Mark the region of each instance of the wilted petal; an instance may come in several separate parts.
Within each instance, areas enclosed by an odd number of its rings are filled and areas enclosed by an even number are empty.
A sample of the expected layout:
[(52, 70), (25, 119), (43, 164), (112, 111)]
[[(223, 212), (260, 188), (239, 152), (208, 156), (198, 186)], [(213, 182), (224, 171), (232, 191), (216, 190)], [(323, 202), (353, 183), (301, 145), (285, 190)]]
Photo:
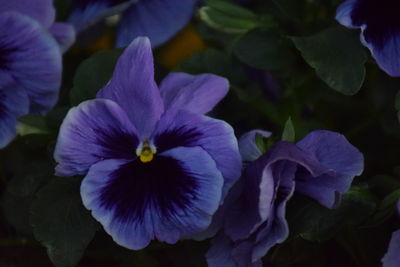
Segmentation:
[(68, 50), (72, 45), (75, 41), (75, 31), (73, 27), (69, 24), (63, 23), (54, 23), (49, 29), (50, 33), (51, 33), (58, 43), (60, 47), (62, 52), (64, 52)]
[(127, 46), (132, 40), (138, 36), (147, 36), (150, 38), (151, 42), (154, 47), (158, 46), (169, 40), (172, 37), (187, 24), (192, 16), (195, 5), (198, 0), (171, 0), (167, 1), (163, 0), (141, 0), (125, 11), (119, 25), (117, 36), (117, 46), (122, 47)]
[(400, 262), (400, 230), (396, 230), (392, 235), (392, 237), (389, 244), (388, 250), (384, 257), (383, 256), (382, 263), (383, 263), (382, 267), (398, 267)]
[(102, 161), (92, 166), (82, 183), (81, 190), (84, 205), (91, 210), (94, 217), (103, 224), (104, 228), (114, 239), (117, 243), (131, 249), (140, 249), (148, 245), (151, 240), (155, 239), (169, 243), (175, 243), (182, 237), (187, 237), (205, 229), (210, 223), (213, 214), (219, 206), (223, 179), (210, 156), (202, 149), (198, 147), (192, 148), (177, 148), (161, 153), (148, 163), (143, 163), (139, 161), (113, 160)]
[(191, 111), (195, 113), (204, 114), (212, 110), (217, 103), (227, 94), (229, 87), (229, 83), (227, 79), (216, 75), (210, 74), (192, 75), (184, 73), (171, 73), (161, 83), (160, 88), (161, 96), (164, 102), (165, 109), (171, 108), (178, 109), (183, 109)]
[[(284, 203), (291, 194), (287, 193), (291, 191), (294, 186), (293, 181), (296, 170), (296, 164), (307, 166), (309, 172), (316, 176), (321, 174), (327, 172), (327, 169), (319, 164), (314, 158), (298, 148), (294, 144), (287, 142), (278, 142), (269, 152), (250, 164), (246, 169), (242, 178), (242, 196), (237, 205), (232, 207), (232, 213), (227, 220), (225, 232), (234, 240), (244, 239), (254, 232), (258, 227), (268, 219), (274, 211), (275, 207), (276, 196), (280, 189), (287, 196), (280, 201)], [(286, 168), (282, 168), (282, 164), (286, 164)]]
[(54, 157), (58, 164), (56, 168), (56, 174), (62, 176), (70, 176), (80, 174), (86, 174), (90, 166), (105, 159), (115, 158), (132, 159), (137, 158), (135, 153), (138, 143), (138, 139), (135, 128), (131, 123), (123, 110), (114, 101), (103, 99), (85, 101), (78, 106), (71, 109), (68, 113), (61, 126), (54, 154)]
[(24, 89), (20, 87), (10, 79), (8, 77), (4, 77), (4, 75), (0, 75), (0, 148), (4, 147), (15, 137), (16, 133), (16, 129), (17, 119), (22, 116), (28, 113), (29, 109), (29, 102), (28, 98)]
[(113, 100), (121, 106), (125, 111), (129, 118), (137, 129), (140, 136), (144, 138), (148, 138), (153, 130), (156, 123), (164, 110), (163, 104), (159, 90), (154, 80), (154, 67), (152, 51), (149, 39), (145, 37), (137, 37), (123, 53), (118, 61), (112, 77), (110, 81), (97, 95), (98, 98), (105, 98)]
[(93, 25), (106, 17), (122, 12), (128, 8), (132, 4), (138, 0), (75, 0), (74, 5), (68, 20), (75, 28), (78, 32), (82, 31)]
[(232, 127), (224, 121), (213, 119), (209, 117), (182, 110), (177, 111), (169, 110), (161, 118), (153, 135), (153, 139), (158, 151), (165, 151), (179, 146), (186, 147), (193, 147), (198, 146), (204, 149), (216, 163), (217, 167), (221, 172), (225, 180), (223, 192), (223, 199), (228, 190), (239, 177), (241, 170), (241, 161), (237, 143)]
[(294, 174), (296, 169), (296, 163), (287, 161), (276, 162), (274, 179), (279, 182), (275, 189), (273, 211), (271, 212), (266, 224), (260, 227), (255, 235), (255, 245), (252, 249), (251, 257), (252, 261), (260, 260), (269, 250), (272, 247), (277, 244), (284, 242), (287, 238), (289, 234), (289, 228), (286, 219), (286, 206), (287, 202), (293, 195), (295, 188)]
[[(296, 190), (315, 199), (325, 206), (329, 208), (333, 207), (337, 202), (338, 193), (344, 193), (348, 191), (355, 176), (360, 175), (363, 170), (364, 161), (362, 153), (358, 149), (351, 145), (343, 135), (334, 132), (319, 130), (321, 131), (313, 131), (296, 144), (296, 145), (317, 159), (319, 163), (332, 171), (317, 176), (309, 174), (304, 168), (299, 170), (296, 176)], [(307, 168), (307, 164), (302, 166)]]
[(39, 113), (43, 113), (51, 109), (57, 101), (58, 95), (58, 90), (60, 86), (62, 65), (61, 62), (61, 54), (58, 46), (56, 42), (44, 28), (37, 22), (27, 16), (12, 12), (1, 13), (0, 20), (0, 72), (10, 75), (18, 84), (18, 86), (24, 88), (30, 99), (30, 112)]
[(34, 20), (39, 22), (45, 29), (51, 26), (55, 19), (55, 10), (53, 6), (53, 0), (33, 0), (35, 1), (29, 0), (0, 0), (0, 13), (12, 11), (17, 12), (23, 15), (27, 15)]
[(240, 153), (244, 162), (250, 162), (254, 161), (262, 155), (262, 153), (258, 147), (256, 142), (256, 138), (257, 134), (265, 138), (271, 137), (271, 133), (266, 131), (260, 130), (252, 130), (242, 135), (238, 141)]

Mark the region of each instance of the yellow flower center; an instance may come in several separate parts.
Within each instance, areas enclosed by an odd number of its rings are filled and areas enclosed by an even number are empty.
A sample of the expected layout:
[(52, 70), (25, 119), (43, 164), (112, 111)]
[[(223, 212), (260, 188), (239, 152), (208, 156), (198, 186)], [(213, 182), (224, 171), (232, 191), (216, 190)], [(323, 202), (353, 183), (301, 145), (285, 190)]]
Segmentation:
[(154, 156), (156, 153), (156, 148), (147, 141), (145, 141), (141, 144), (140, 144), (136, 151), (136, 153), (142, 163), (147, 163), (153, 160)]

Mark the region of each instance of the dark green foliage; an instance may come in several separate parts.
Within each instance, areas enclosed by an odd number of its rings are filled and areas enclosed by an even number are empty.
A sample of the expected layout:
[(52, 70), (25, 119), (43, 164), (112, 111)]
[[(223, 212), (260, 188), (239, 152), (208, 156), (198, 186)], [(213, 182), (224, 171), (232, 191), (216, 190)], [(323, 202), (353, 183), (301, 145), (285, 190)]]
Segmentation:
[(364, 65), (367, 59), (366, 53), (363, 48), (356, 33), (341, 27), (334, 27), (309, 37), (292, 37), (293, 42), (300, 51), (306, 62), (316, 71), (317, 75), (333, 89), (347, 95), (353, 95), (357, 93), (362, 86), (365, 76), (365, 69)]
[(56, 178), (38, 192), (32, 204), (31, 211), (31, 222), (35, 238), (47, 248), (47, 252), (52, 262), (58, 267), (64, 267), (75, 266), (79, 261), (85, 249), (93, 238), (95, 233), (99, 228), (99, 224), (91, 217), (90, 212), (83, 207), (79, 192), (79, 188), (81, 179), (77, 178), (62, 178)]

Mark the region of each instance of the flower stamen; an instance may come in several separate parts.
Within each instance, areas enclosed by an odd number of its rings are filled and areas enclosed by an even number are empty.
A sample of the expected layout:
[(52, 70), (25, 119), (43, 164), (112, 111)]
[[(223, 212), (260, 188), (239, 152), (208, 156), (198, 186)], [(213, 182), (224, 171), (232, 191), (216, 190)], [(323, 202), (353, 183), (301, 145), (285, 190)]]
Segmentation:
[(157, 150), (156, 149), (154, 146), (155, 145), (150, 144), (149, 141), (144, 141), (144, 142), (140, 144), (136, 150), (136, 154), (139, 158), (141, 162), (146, 163), (147, 163), (153, 160), (154, 156), (155, 155)]

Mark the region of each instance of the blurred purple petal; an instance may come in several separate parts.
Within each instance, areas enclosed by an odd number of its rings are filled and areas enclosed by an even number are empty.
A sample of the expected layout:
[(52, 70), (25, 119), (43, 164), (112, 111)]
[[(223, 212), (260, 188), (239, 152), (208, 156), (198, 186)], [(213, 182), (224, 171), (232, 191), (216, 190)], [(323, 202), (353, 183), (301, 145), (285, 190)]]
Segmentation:
[(171, 38), (188, 23), (192, 15), (197, 0), (141, 0), (131, 6), (128, 10), (124, 12), (118, 28), (117, 39), (117, 47), (125, 47), (134, 39), (139, 36), (148, 36), (153, 46), (156, 47), (167, 41)]
[(123, 12), (125, 10), (131, 5), (137, 1), (135, 0), (75, 0), (68, 22), (72, 24), (78, 33), (79, 32), (84, 31), (106, 17)]
[(46, 30), (36, 21), (26, 16), (13, 12), (3, 12), (0, 17), (0, 73), (5, 73), (13, 77), (17, 84), (25, 90), (29, 97), (30, 101), (30, 112), (39, 113), (44, 113), (50, 110), (55, 104), (58, 98), (58, 91), (61, 81), (61, 73), (62, 69), (61, 54), (58, 45)]
[(192, 75), (184, 73), (171, 73), (160, 83), (160, 91), (162, 99), (163, 99), (165, 108), (184, 109), (191, 111), (195, 113), (204, 114), (212, 110), (217, 103), (227, 94), (229, 87), (229, 82), (224, 78), (216, 75), (210, 74)]
[(25, 91), (23, 88), (19, 88), (9, 77), (4, 77), (4, 75), (0, 75), (0, 148), (4, 148), (15, 137), (16, 133), (16, 129), (17, 119), (22, 116), (27, 114), (29, 110), (29, 100)]
[(153, 58), (150, 41), (147, 37), (139, 37), (134, 40), (124, 52), (119, 59), (115, 68), (114, 73), (109, 83), (99, 91), (96, 98), (104, 98), (113, 100), (123, 108), (138, 131), (140, 137), (148, 138), (153, 130), (156, 123), (159, 119), (164, 110), (163, 104), (158, 87), (154, 79), (154, 67)]
[(53, 23), (55, 19), (55, 10), (53, 6), (53, 0), (0, 0), (0, 13), (7, 12), (17, 12), (23, 15), (29, 16), (29, 17), (38, 22), (45, 28), (49, 28)]
[(73, 27), (69, 24), (63, 23), (54, 23), (49, 29), (50, 32), (56, 40), (60, 46), (62, 52), (64, 52), (68, 50), (72, 45), (75, 41), (75, 31)]

